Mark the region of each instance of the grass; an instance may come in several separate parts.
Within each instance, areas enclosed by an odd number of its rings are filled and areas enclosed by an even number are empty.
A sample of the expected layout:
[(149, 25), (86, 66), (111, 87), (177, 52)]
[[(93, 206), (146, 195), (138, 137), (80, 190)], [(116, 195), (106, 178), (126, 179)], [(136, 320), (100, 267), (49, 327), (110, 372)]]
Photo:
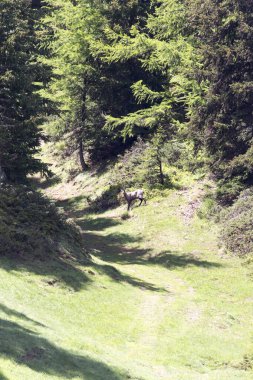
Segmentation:
[[(17, 380), (77, 379), (94, 380), (143, 380), (252, 379), (252, 341), (253, 285), (249, 267), (237, 258), (224, 256), (217, 246), (217, 227), (194, 215), (190, 219), (186, 217), (189, 204), (186, 191), (171, 191), (167, 197), (148, 201), (148, 206), (133, 209), (128, 219), (122, 220), (123, 207), (101, 213), (87, 214), (83, 197), (68, 189), (68, 197), (59, 200), (67, 211), (80, 225), (86, 247), (92, 255), (93, 261), (89, 264), (66, 259), (61, 262), (14, 262), (1, 258), (0, 269), (1, 283), (0, 306), (0, 379)], [(59, 198), (62, 193), (51, 189), (51, 195)]]

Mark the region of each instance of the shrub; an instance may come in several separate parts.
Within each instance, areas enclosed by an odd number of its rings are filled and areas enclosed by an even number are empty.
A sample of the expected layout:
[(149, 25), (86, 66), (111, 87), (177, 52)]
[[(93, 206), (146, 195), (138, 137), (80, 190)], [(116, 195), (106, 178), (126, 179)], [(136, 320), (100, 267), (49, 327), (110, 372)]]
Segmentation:
[(248, 189), (243, 192), (240, 196), (235, 203), (226, 210), (221, 217), (222, 228), (221, 235), (222, 240), (224, 243), (227, 250), (237, 255), (242, 256), (253, 253), (253, 236), (252, 232), (253, 228), (253, 189)]
[(218, 202), (223, 205), (231, 205), (238, 196), (243, 191), (244, 187), (241, 182), (236, 178), (234, 178), (230, 180), (222, 180), (218, 181), (217, 194), (216, 192), (217, 200)]
[(66, 220), (49, 200), (37, 192), (32, 190), (25, 186), (5, 186), (0, 189), (0, 255), (5, 255), (16, 257), (35, 257), (40, 258), (67, 252), (71, 253), (75, 250), (79, 252), (83, 252), (81, 235), (76, 226), (71, 222)]
[(130, 216), (129, 212), (125, 211), (127, 212), (123, 212), (121, 216), (122, 221), (123, 220), (127, 220), (131, 218), (131, 214)]
[(139, 138), (128, 151), (127, 149), (124, 154), (118, 157), (118, 162), (115, 166), (112, 178), (113, 183), (124, 187), (139, 186), (143, 186), (143, 158), (148, 147), (148, 145), (143, 140)]
[(154, 142), (146, 142), (139, 137), (129, 150), (126, 150), (124, 154), (118, 157), (118, 162), (115, 166), (112, 178), (113, 182), (122, 185), (127, 188), (135, 187), (145, 187), (152, 188), (166, 187), (172, 185), (167, 175), (164, 173), (163, 168), (164, 163), (162, 150), (157, 147)]
[(100, 196), (93, 200), (89, 201), (90, 206), (90, 210), (95, 212), (98, 211), (105, 210), (111, 208), (116, 207), (120, 205), (119, 195), (120, 189), (120, 185), (115, 184), (117, 185), (111, 185), (106, 189), (103, 192)]
[(202, 219), (208, 219), (216, 217), (219, 213), (220, 209), (219, 210), (219, 206), (215, 200), (211, 195), (207, 194), (204, 198), (198, 211), (197, 212), (198, 216)]

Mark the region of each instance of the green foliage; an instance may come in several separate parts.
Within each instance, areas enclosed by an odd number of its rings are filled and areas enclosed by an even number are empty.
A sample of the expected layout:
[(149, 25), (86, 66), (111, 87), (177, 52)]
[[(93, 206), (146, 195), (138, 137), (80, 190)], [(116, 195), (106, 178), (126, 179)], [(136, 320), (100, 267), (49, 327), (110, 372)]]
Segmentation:
[(0, 255), (15, 258), (39, 258), (43, 260), (61, 254), (67, 253), (68, 249), (70, 254), (76, 249), (82, 252), (82, 238), (76, 227), (65, 219), (47, 199), (38, 193), (23, 186), (14, 187), (12, 186), (0, 187)]
[(228, 181), (227, 179), (218, 181), (218, 185), (217, 192), (216, 196), (219, 203), (224, 206), (227, 205), (231, 205), (233, 202), (240, 194), (243, 191), (244, 187), (240, 180), (240, 178), (233, 178)]
[[(166, 179), (163, 170), (163, 164), (162, 160), (163, 158), (162, 153), (159, 146), (158, 147), (153, 140), (147, 147), (145, 151), (140, 164), (142, 169), (142, 174), (141, 178), (143, 183), (145, 183), (150, 188), (159, 187), (165, 185)], [(170, 183), (167, 181), (167, 185)]]
[[(120, 187), (145, 187), (150, 190), (168, 188), (188, 181), (178, 181), (180, 169), (183, 177), (190, 171), (201, 176), (210, 170), (218, 186), (216, 198), (221, 205), (231, 205), (244, 189), (253, 184), (253, 142), (252, 115), (253, 93), (252, 64), (253, 60), (252, 27), (253, 6), (250, 2), (227, 0), (156, 0), (152, 1), (134, 0), (123, 2), (119, 0), (47, 0), (44, 10), (33, 10), (29, 0), (2, 0), (0, 7), (0, 102), (0, 180), (4, 180), (4, 173), (11, 180), (23, 180), (27, 175), (39, 171), (47, 173), (47, 168), (36, 157), (42, 136), (38, 126), (46, 118), (43, 128), (50, 137), (54, 147), (65, 161), (77, 153), (83, 171), (108, 158), (119, 156), (110, 184), (98, 198), (92, 200), (91, 208), (98, 210), (118, 205), (120, 201), (117, 197)], [(214, 206), (211, 199), (206, 198), (202, 213), (206, 216)], [(79, 173), (70, 161), (71, 177)]]
[(35, 88), (34, 82), (38, 81), (41, 76), (42, 66), (35, 67), (34, 62), (34, 58), (37, 48), (37, 43), (34, 22), (39, 16), (38, 10), (31, 10), (31, 1), (25, 0), (2, 0), (0, 3), (0, 33), (1, 37), (0, 46), (0, 158), (0, 165), (5, 172), (8, 179), (14, 181), (23, 180), (27, 174), (42, 171), (46, 171), (46, 166), (37, 159), (34, 158), (34, 154), (38, 151), (40, 143), (41, 133), (38, 128), (40, 121), (40, 112), (42, 111), (43, 105), (39, 97), (34, 94)]
[(54, 107), (53, 113), (56, 118), (51, 115), (45, 127), (55, 139), (66, 139), (68, 147), (68, 153), (79, 151), (80, 162), (83, 170), (87, 169), (89, 159), (96, 162), (120, 152), (124, 146), (121, 136), (104, 129), (105, 115), (112, 113), (117, 116), (136, 109), (130, 89), (132, 82), (132, 77), (136, 78), (136, 65), (128, 64), (110, 64), (100, 59), (96, 52), (99, 44), (103, 44), (107, 38), (105, 30), (110, 24), (119, 31), (127, 27), (128, 23), (134, 23), (139, 14), (138, 1), (132, 1), (125, 5), (118, 2), (105, 2), (86, 0), (78, 0), (74, 2), (62, 0), (48, 2), (51, 12), (44, 18), (44, 43), (48, 51), (47, 57), (43, 56), (39, 60), (52, 67), (52, 78), (47, 87), (40, 90), (42, 97), (53, 102)]
[(113, 182), (125, 187), (146, 187), (150, 190), (156, 188), (164, 189), (184, 185), (181, 179), (185, 176), (189, 177), (191, 172), (195, 171), (203, 166), (203, 158), (200, 154), (194, 156), (193, 147), (186, 142), (180, 142), (178, 139), (166, 141), (163, 134), (158, 132), (152, 138), (145, 141), (140, 138), (134, 143), (130, 149), (126, 150), (124, 154), (118, 157), (112, 178)]
[[(150, 3), (134, 0), (125, 4), (118, 1), (110, 2), (88, 1), (48, 1), (52, 12), (44, 18), (46, 45), (49, 51), (48, 57), (42, 57), (41, 61), (51, 66), (53, 75), (48, 87), (41, 90), (41, 95), (55, 104), (55, 111), (60, 117), (51, 117), (47, 128), (54, 137), (67, 141), (68, 154), (79, 151), (82, 168), (86, 169), (90, 158), (95, 161), (118, 154), (140, 137), (150, 145), (141, 161), (145, 168), (139, 176), (139, 181), (142, 185), (144, 176), (149, 186), (166, 183), (163, 171), (164, 144), (169, 140), (177, 141), (188, 138), (186, 134), (187, 126), (193, 107), (201, 104), (201, 96), (206, 86), (206, 81), (197, 81), (194, 75), (194, 69), (199, 67), (199, 53), (195, 48), (195, 40), (191, 38), (191, 32), (185, 27), (187, 14), (184, 3), (174, 0)], [(129, 160), (130, 173), (134, 166), (140, 167), (140, 163)]]
[(145, 28), (141, 28), (137, 25), (133, 26), (129, 32), (124, 34), (108, 33), (110, 44), (100, 46), (101, 53), (108, 62), (128, 62), (133, 59), (137, 60), (143, 69), (142, 78), (131, 86), (134, 95), (137, 103), (142, 105), (141, 109), (118, 118), (113, 116), (106, 118), (108, 127), (122, 130), (122, 136), (135, 136), (141, 128), (152, 133), (162, 129), (165, 138), (175, 136), (180, 124), (182, 127), (189, 117), (191, 111), (190, 107), (199, 104), (203, 83), (197, 83), (191, 72), (199, 60), (197, 52), (194, 48), (194, 40), (190, 36), (185, 27), (186, 19), (186, 9), (182, 3), (177, 1), (154, 1), (152, 10), (147, 18)]
[[(252, 164), (252, 109), (253, 99), (252, 72), (253, 52), (252, 35), (253, 31), (252, 22), (253, 7), (252, 2), (225, 0), (218, 2), (210, 0), (189, 0), (188, 16), (191, 23), (192, 34), (198, 42), (198, 48), (203, 59), (199, 69), (195, 68), (196, 77), (207, 82), (207, 90), (203, 94), (201, 106), (193, 108), (191, 120), (192, 134), (197, 146), (205, 146), (209, 161), (209, 167), (221, 184), (220, 193), (230, 194), (228, 198), (229, 202), (236, 197), (242, 188), (251, 184), (253, 179)], [(222, 189), (223, 183), (225, 183), (226, 189)]]
[(219, 218), (220, 210), (221, 212), (219, 205), (218, 207), (217, 202), (213, 194), (209, 194), (207, 193), (204, 198), (201, 204), (201, 206), (197, 213), (200, 218), (209, 220), (211, 218), (216, 220)]
[(236, 255), (240, 256), (244, 256), (249, 254), (253, 254), (253, 238), (252, 234), (253, 224), (253, 193), (252, 189), (248, 189), (242, 193), (236, 202), (224, 212), (221, 219), (222, 225), (221, 239), (225, 246), (228, 251)]
[(107, 209), (116, 207), (120, 205), (119, 193), (121, 189), (119, 184), (113, 184), (111, 185), (110, 185), (103, 191), (101, 195), (93, 199), (88, 200), (90, 210), (94, 212), (98, 212), (102, 210), (106, 210)]
[(162, 160), (163, 158), (161, 149), (156, 138), (149, 142), (145, 142), (139, 137), (130, 149), (126, 150), (124, 154), (118, 157), (118, 161), (114, 168), (114, 171), (112, 179), (113, 182), (124, 188), (133, 186), (142, 187), (155, 187), (158, 185), (165, 185), (166, 179), (162, 169)]
[(143, 171), (143, 158), (145, 153), (148, 148), (148, 144), (143, 141), (140, 137), (133, 145), (130, 149), (126, 150), (124, 154), (118, 157), (118, 161), (115, 166), (112, 178), (113, 183), (115, 183), (124, 188), (135, 185), (135, 186), (139, 186), (143, 185), (144, 174)]

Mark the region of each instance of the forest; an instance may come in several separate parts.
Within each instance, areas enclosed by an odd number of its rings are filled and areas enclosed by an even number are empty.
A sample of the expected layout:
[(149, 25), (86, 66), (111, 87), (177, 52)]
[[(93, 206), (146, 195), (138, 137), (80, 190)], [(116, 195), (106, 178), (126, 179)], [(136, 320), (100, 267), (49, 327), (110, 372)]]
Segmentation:
[[(0, 350), (0, 380), (38, 379), (133, 380), (251, 379), (253, 367), (252, 328), (253, 218), (253, 1), (242, 0), (0, 0), (0, 270), (3, 281), (3, 292), (0, 301), (0, 339), (4, 342)], [(146, 204), (128, 203), (127, 194), (138, 189), (141, 203), (144, 192)]]

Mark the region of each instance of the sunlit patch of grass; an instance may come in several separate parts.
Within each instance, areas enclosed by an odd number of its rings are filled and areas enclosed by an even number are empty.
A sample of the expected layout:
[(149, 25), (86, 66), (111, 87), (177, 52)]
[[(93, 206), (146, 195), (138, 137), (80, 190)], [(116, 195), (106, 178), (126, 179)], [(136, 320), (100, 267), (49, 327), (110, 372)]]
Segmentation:
[(79, 222), (86, 248), (94, 259), (90, 263), (68, 258), (61, 263), (55, 262), (28, 263), (18, 266), (6, 259), (0, 261), (1, 290), (0, 299), (0, 378), (11, 380), (28, 379), (44, 380), (53, 379), (117, 380), (210, 379), (252, 379), (252, 371), (249, 359), (252, 353), (252, 340), (253, 284), (248, 274), (249, 270), (239, 259), (221, 256), (217, 245), (217, 226), (195, 215), (185, 224), (180, 210), (187, 206), (187, 198), (180, 192), (170, 191), (167, 196), (148, 200), (147, 206), (133, 208), (130, 214), (132, 218), (122, 219), (126, 206), (104, 212), (88, 213), (83, 199), (84, 193), (74, 195), (60, 204)]

